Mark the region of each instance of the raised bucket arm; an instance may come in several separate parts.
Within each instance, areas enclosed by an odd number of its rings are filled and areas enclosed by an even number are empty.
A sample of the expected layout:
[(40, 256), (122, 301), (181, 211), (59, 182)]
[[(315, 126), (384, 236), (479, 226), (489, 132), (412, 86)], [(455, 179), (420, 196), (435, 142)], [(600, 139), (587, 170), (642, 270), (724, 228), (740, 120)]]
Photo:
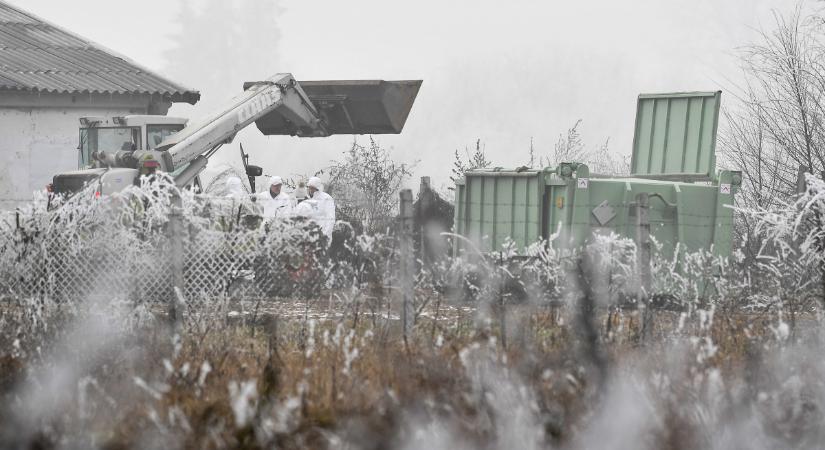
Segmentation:
[(401, 132), (422, 82), (418, 81), (316, 81), (298, 82), (289, 74), (279, 74), (265, 81), (244, 83), (244, 93), (233, 99), (226, 107), (197, 122), (192, 123), (160, 144), (157, 150), (169, 152), (172, 166), (167, 171), (181, 170), (175, 178), (181, 184), (187, 184), (206, 166), (208, 159), (219, 146), (232, 140), (237, 132), (254, 122), (264, 135), (289, 135), (303, 137), (322, 137), (338, 134), (396, 134)]
[(315, 108), (290, 74), (279, 74), (265, 81), (253, 83), (240, 95), (232, 99), (227, 106), (207, 116), (203, 119), (188, 125), (182, 130), (163, 141), (156, 149), (167, 151), (171, 156), (174, 169), (178, 168), (222, 144), (231, 141), (237, 132), (264, 116), (271, 114), (279, 116), (290, 122), (297, 129), (309, 134), (323, 132), (324, 126)]

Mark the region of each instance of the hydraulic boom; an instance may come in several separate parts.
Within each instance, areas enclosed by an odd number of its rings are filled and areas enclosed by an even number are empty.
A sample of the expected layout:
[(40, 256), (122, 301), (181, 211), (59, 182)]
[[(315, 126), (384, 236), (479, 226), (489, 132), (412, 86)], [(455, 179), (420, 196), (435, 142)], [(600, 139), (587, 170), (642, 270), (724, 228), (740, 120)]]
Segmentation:
[[(92, 169), (76, 171), (55, 176), (53, 185), (56, 192), (72, 192), (91, 182), (99, 183), (98, 193), (106, 194), (119, 190), (130, 184), (136, 183), (140, 176), (157, 171), (169, 172), (179, 187), (189, 186), (206, 166), (210, 157), (224, 144), (231, 142), (238, 132), (253, 123), (266, 135), (289, 135), (301, 137), (323, 137), (335, 134), (365, 134), (400, 133), (420, 87), (422, 81), (325, 81), (305, 82), (309, 88), (309, 95), (291, 74), (278, 74), (265, 81), (245, 83), (243, 93), (234, 98), (224, 107), (198, 121), (189, 122), (182, 130), (170, 135), (152, 149), (95, 152), (92, 156), (94, 163)], [(260, 172), (260, 168), (249, 166), (250, 170)], [(261, 173), (248, 173), (252, 177)]]

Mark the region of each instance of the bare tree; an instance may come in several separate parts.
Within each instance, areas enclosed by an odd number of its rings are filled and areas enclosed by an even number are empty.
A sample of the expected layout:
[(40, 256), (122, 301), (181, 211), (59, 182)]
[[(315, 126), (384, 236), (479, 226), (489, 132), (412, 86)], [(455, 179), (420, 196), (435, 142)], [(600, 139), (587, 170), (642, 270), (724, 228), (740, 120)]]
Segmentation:
[(629, 157), (625, 155), (616, 154), (609, 149), (609, 138), (596, 150), (592, 153), (588, 164), (589, 168), (592, 173), (596, 173), (610, 175), (629, 175), (631, 170)]
[[(721, 159), (732, 167), (744, 171), (743, 188), (737, 199), (738, 205), (751, 209), (773, 209), (788, 204), (797, 191), (799, 169), (819, 175), (825, 168), (825, 66), (822, 61), (825, 54), (823, 22), (821, 17), (803, 15), (801, 6), (797, 6), (787, 17), (774, 13), (774, 30), (761, 32), (760, 41), (741, 49), (741, 59), (745, 80), (736, 107), (723, 110), (726, 121), (719, 138)], [(740, 215), (737, 225), (737, 232), (747, 244), (746, 248), (753, 255), (759, 243), (754, 240), (754, 218)]]
[[(481, 143), (481, 139), (477, 139), (474, 151), (471, 155), (468, 148), (464, 149), (466, 160), (461, 157), (458, 150), (454, 150), (454, 161), (450, 179), (454, 185), (456, 181), (463, 177), (468, 170), (491, 167), (492, 162), (487, 159), (484, 145)], [(452, 186), (448, 189), (455, 190)]]
[(615, 154), (609, 150), (609, 138), (601, 146), (594, 150), (590, 150), (584, 145), (579, 128), (583, 120), (579, 119), (572, 127), (568, 129), (566, 135), (560, 135), (554, 147), (552, 157), (540, 157), (540, 163), (545, 166), (555, 166), (563, 162), (575, 162), (586, 163), (592, 172), (610, 175), (621, 175), (630, 173), (630, 165), (627, 157)]
[(534, 144), (534, 140), (532, 136), (531, 135), (530, 142), (530, 143), (528, 151), (528, 158), (529, 156), (528, 162), (526, 165), (527, 167), (532, 168), (534, 167), (537, 161)]
[(412, 174), (412, 165), (393, 161), (387, 149), (382, 147), (371, 137), (368, 146), (363, 146), (354, 141), (342, 160), (333, 164), (329, 171), (329, 189), (336, 199), (336, 208), (339, 219), (348, 220), (368, 232), (380, 231), (395, 214), (398, 206), (398, 194), (404, 182)]
[(799, 6), (788, 16), (775, 15), (775, 29), (761, 32), (760, 42), (743, 48), (741, 58), (746, 80), (740, 104), (736, 110), (726, 109), (727, 126), (720, 135), (720, 148), (722, 156), (733, 167), (741, 169), (745, 175), (744, 186), (740, 201), (743, 206), (768, 208), (784, 204), (796, 193), (798, 168), (803, 167), (813, 174), (821, 174), (825, 167), (825, 67), (822, 60), (825, 50), (822, 18), (803, 15)]
[(586, 149), (582, 141), (579, 128), (583, 120), (579, 119), (572, 127), (568, 129), (566, 135), (560, 135), (558, 140), (555, 145), (553, 153), (551, 157), (544, 157), (540, 158), (540, 163), (545, 166), (555, 166), (562, 162), (587, 162), (590, 158), (591, 152)]

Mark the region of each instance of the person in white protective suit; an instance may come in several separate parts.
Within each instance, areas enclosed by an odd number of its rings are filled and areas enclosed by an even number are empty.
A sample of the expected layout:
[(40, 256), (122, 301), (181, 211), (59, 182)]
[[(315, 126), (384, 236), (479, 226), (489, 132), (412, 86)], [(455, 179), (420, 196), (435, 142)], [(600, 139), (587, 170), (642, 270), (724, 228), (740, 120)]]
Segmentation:
[(219, 213), (227, 222), (235, 222), (237, 216), (246, 214), (250, 211), (245, 204), (244, 198), (246, 195), (241, 179), (235, 176), (232, 176), (226, 179), (225, 186), (225, 200), (218, 203)]
[(292, 203), (294, 207), (302, 202), (308, 198), (306, 187), (306, 183), (302, 181), (298, 183), (298, 187), (294, 190), (293, 195)]
[(271, 219), (276, 217), (283, 218), (290, 216), (292, 211), (292, 203), (290, 197), (282, 190), (283, 180), (278, 176), (271, 177), (268, 190), (260, 193), (256, 194), (256, 200), (263, 210), (263, 219)]
[(239, 199), (243, 197), (244, 193), (242, 182), (240, 178), (234, 176), (227, 178), (225, 186), (227, 194), (226, 197)]
[(295, 209), (295, 216), (305, 217), (317, 223), (326, 236), (331, 237), (335, 222), (335, 206), (333, 198), (328, 194), (323, 191), (323, 185), (320, 179), (316, 177), (311, 177), (307, 183), (309, 198), (298, 204)]

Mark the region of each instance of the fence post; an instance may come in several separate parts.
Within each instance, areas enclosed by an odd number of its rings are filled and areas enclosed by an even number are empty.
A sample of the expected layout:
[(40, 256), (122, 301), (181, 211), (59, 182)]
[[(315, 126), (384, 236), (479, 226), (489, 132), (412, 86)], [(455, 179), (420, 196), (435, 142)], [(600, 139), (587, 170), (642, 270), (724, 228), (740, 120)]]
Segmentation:
[(178, 310), (179, 296), (182, 296), (184, 292), (184, 276), (183, 269), (184, 263), (183, 234), (182, 200), (179, 192), (175, 192), (172, 197), (169, 227), (169, 254), (171, 266), (171, 278), (172, 290), (168, 305), (168, 316), (170, 324), (176, 333), (179, 328), (181, 311)]
[(636, 231), (637, 259), (640, 281), (640, 287), (643, 291), (643, 296), (646, 297), (650, 287), (651, 277), (650, 268), (651, 254), (650, 233), (649, 210), (649, 195), (646, 193), (641, 193), (636, 196)]
[(432, 260), (431, 255), (431, 248), (427, 231), (428, 219), (430, 214), (431, 202), (432, 197), (431, 188), (431, 178), (428, 176), (421, 177), (419, 193), (419, 200), (417, 214), (417, 220), (419, 224), (419, 253), (424, 267), (428, 267)]
[(406, 345), (408, 337), (411, 332), (414, 318), (413, 303), (413, 284), (415, 260), (413, 246), (413, 221), (414, 223), (413, 198), (412, 193), (410, 189), (405, 189), (400, 192), (399, 237), (400, 271), (400, 279), (403, 303), (402, 306), (402, 316), (403, 336)]
[(505, 300), (506, 280), (507, 273), (505, 267), (505, 262), (503, 256), (503, 252), (499, 250), (499, 255), (497, 271), (496, 275), (498, 284), (498, 306), (497, 304), (500, 333), (500, 338), (502, 347), (506, 352), (507, 346), (506, 308)]
[(651, 255), (649, 209), (649, 197), (648, 193), (639, 193), (636, 197), (636, 234), (637, 256), (637, 268), (639, 283), (639, 293), (637, 298), (639, 307), (643, 308), (642, 315), (641, 334), (643, 340), (648, 331), (650, 316), (648, 300), (648, 294), (651, 284)]

